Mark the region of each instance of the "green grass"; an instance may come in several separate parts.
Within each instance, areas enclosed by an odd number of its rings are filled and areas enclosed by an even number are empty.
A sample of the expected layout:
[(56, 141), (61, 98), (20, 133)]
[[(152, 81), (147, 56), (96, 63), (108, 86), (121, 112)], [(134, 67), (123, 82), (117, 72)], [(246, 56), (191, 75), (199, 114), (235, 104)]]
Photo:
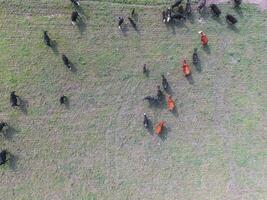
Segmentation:
[[(86, 26), (82, 31), (70, 24), (70, 14), (73, 8), (68, 1), (52, 1), (45, 0), (26, 2), (11, 0), (0, 6), (1, 31), (0, 36), (0, 66), (0, 120), (8, 122), (14, 130), (13, 138), (7, 139), (1, 136), (0, 141), (0, 149), (7, 149), (18, 157), (15, 167), (1, 166), (0, 195), (2, 199), (20, 200), (25, 199), (76, 199), (80, 200), (119, 199), (267, 199), (266, 185), (267, 158), (266, 143), (266, 115), (267, 107), (266, 98), (267, 82), (266, 57), (266, 12), (262, 12), (252, 6), (242, 5), (242, 13), (238, 13), (229, 5), (219, 5), (223, 13), (232, 13), (238, 18), (237, 31), (228, 28), (223, 16), (219, 22), (209, 16), (203, 24), (198, 21), (199, 16), (196, 12), (194, 21), (188, 21), (173, 28), (165, 26), (161, 21), (161, 12), (163, 7), (167, 7), (169, 1), (162, 0), (112, 1), (119, 4), (114, 4), (103, 1), (82, 1), (83, 16)], [(164, 73), (170, 83), (177, 108), (177, 115), (170, 114), (166, 108), (151, 108), (141, 100), (144, 96), (156, 94), (156, 84), (161, 84), (160, 75)], [(167, 134), (164, 140), (148, 133), (142, 128), (143, 112), (147, 113), (153, 124), (162, 119), (167, 120)], [(120, 15), (127, 16), (134, 6), (139, 16), (138, 25), (140, 30), (139, 34), (130, 27), (124, 36), (117, 28), (116, 17)], [(14, 90), (28, 103), (27, 113), (11, 108), (9, 104), (9, 94)], [(188, 59), (192, 70), (194, 84), (190, 84), (183, 76), (181, 70), (181, 62), (184, 58)], [(51, 38), (57, 42), (57, 51), (54, 52), (43, 44), (42, 30), (47, 30)], [(210, 53), (206, 52), (200, 45), (198, 30), (204, 30), (209, 38)], [(63, 65), (60, 56), (64, 52), (78, 69), (76, 73), (69, 72)], [(194, 47), (198, 49), (202, 64), (200, 73), (191, 62)], [(59, 98), (63, 93), (70, 98), (70, 107), (67, 109), (59, 105)], [(142, 74), (142, 67), (146, 62), (150, 70), (149, 79)]]

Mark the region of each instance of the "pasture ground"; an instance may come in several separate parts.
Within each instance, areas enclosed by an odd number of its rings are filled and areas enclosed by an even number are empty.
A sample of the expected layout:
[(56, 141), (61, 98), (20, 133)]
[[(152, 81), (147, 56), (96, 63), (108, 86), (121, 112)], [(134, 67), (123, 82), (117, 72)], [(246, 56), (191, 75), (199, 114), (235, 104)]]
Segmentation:
[[(73, 8), (68, 1), (26, 1), (10, 0), (0, 5), (0, 52), (0, 120), (8, 122), (12, 129), (0, 138), (0, 148), (9, 150), (13, 155), (10, 165), (1, 166), (0, 195), (2, 199), (20, 200), (95, 199), (162, 199), (170, 200), (185, 199), (233, 199), (262, 200), (267, 199), (267, 112), (267, 61), (266, 57), (267, 45), (267, 14), (250, 5), (242, 5), (242, 10), (235, 10), (229, 5), (220, 5), (223, 15), (217, 20), (208, 14), (199, 19), (198, 13), (188, 21), (171, 26), (167, 26), (161, 22), (161, 11), (168, 5), (163, 2), (138, 0), (139, 5), (122, 4), (92, 1), (82, 1), (81, 12), (83, 21), (79, 27), (73, 27), (70, 22), (70, 14)], [(169, 81), (177, 107), (177, 113), (171, 114), (164, 108), (151, 108), (141, 100), (146, 95), (156, 94), (156, 85), (161, 83), (160, 75), (164, 73)], [(162, 139), (147, 132), (142, 128), (143, 112), (147, 113), (153, 124), (162, 119), (167, 120), (167, 128)], [(127, 16), (133, 6), (137, 10), (139, 31), (134, 31), (127, 21), (126, 30), (123, 34), (117, 27), (116, 17), (120, 15)], [(9, 94), (14, 90), (22, 97), (24, 104), (22, 109), (12, 109), (9, 104)], [(181, 62), (183, 58), (190, 60), (193, 80), (189, 81), (183, 77), (181, 70)], [(75, 65), (76, 72), (70, 72), (63, 66), (60, 56), (64, 52)], [(232, 13), (240, 20), (235, 28), (228, 27), (224, 19), (224, 13)], [(198, 30), (204, 30), (209, 38), (209, 49), (204, 50), (200, 44)], [(56, 47), (51, 50), (43, 44), (42, 30), (47, 30)], [(201, 64), (198, 68), (193, 67), (191, 57), (194, 48), (198, 48)], [(59, 105), (59, 98), (63, 93), (71, 99), (68, 109)], [(150, 70), (149, 78), (142, 75), (142, 67), (146, 62)]]

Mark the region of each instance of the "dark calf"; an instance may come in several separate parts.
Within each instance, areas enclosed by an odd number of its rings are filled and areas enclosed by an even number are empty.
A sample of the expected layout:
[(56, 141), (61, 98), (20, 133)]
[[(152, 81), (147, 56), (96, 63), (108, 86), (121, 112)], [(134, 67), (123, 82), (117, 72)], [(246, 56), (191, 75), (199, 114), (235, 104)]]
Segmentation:
[(63, 54), (62, 55), (62, 60), (65, 66), (70, 70), (71, 70), (71, 64), (68, 58)]
[(75, 25), (77, 21), (79, 15), (77, 11), (73, 11), (71, 17), (71, 21), (73, 25)]
[(80, 5), (79, 0), (70, 0), (75, 6), (79, 6)]
[(12, 93), (11, 91), (10, 98), (10, 102), (12, 107), (17, 106), (19, 106), (18, 101), (18, 97), (15, 93), (15, 91), (13, 91)]
[(0, 165), (2, 165), (6, 163), (7, 161), (7, 152), (8, 151), (4, 150), (0, 152)]
[(233, 24), (237, 23), (237, 19), (232, 15), (228, 14), (227, 16), (226, 14), (226, 20), (229, 24)]
[(147, 70), (146, 64), (144, 64), (143, 69), (143, 74), (147, 74), (148, 72), (148, 68)]
[(64, 95), (60, 97), (60, 104), (66, 104), (68, 100), (66, 96)]
[(167, 91), (169, 86), (168, 82), (164, 75), (160, 75), (162, 76), (162, 85), (165, 91)]
[(123, 24), (124, 20), (124, 18), (123, 17), (119, 17), (118, 20), (118, 26), (121, 30), (121, 25)]
[(51, 47), (50, 39), (48, 35), (47, 36), (47, 31), (44, 31), (44, 37), (43, 35), (44, 41), (44, 42), (47, 46)]
[(221, 13), (221, 11), (216, 4), (211, 4), (210, 7), (212, 11), (215, 16), (219, 17)]
[(195, 47), (194, 52), (192, 57), (193, 61), (193, 64), (197, 65), (199, 62), (199, 58), (197, 53), (197, 49)]
[(144, 114), (144, 118), (143, 122), (144, 128), (146, 128), (147, 129), (149, 125), (149, 121), (147, 116), (145, 112)]

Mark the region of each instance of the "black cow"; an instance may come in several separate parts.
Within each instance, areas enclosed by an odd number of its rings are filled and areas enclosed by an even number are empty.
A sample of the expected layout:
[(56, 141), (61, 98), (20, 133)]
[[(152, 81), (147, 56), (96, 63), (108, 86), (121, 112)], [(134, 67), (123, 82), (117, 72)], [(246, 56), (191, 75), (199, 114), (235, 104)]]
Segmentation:
[(219, 17), (221, 13), (221, 11), (216, 4), (211, 4), (210, 7), (212, 11), (215, 16)]
[(134, 22), (132, 18), (128, 17), (129, 20), (134, 29), (137, 29), (136, 23)]
[(144, 64), (143, 69), (143, 74), (147, 74), (148, 72), (148, 68), (147, 70), (146, 64)]
[(78, 12), (77, 11), (73, 11), (71, 17), (72, 24), (75, 25), (77, 20), (79, 16)]
[(234, 0), (234, 6), (237, 7), (241, 5), (242, 1), (243, 0)]
[(19, 98), (18, 97), (15, 93), (15, 91), (13, 91), (12, 93), (11, 91), (10, 98), (10, 102), (12, 107), (17, 106), (19, 106), (18, 102)]
[(64, 95), (60, 97), (60, 104), (66, 104), (68, 100), (66, 96)]
[(0, 165), (2, 165), (6, 163), (7, 161), (7, 152), (8, 151), (4, 150), (0, 152)]
[(165, 91), (167, 91), (169, 86), (168, 82), (164, 75), (160, 75), (162, 76), (162, 85)]
[(175, 2), (171, 7), (172, 9), (179, 6), (182, 2), (184, 0), (176, 0)]
[(206, 0), (200, 0), (198, 6), (198, 10), (201, 11), (206, 5)]
[(123, 24), (124, 20), (124, 18), (123, 17), (119, 17), (118, 20), (118, 26), (121, 30), (121, 25)]
[(79, 0), (70, 0), (75, 6), (79, 6), (80, 5)]
[(144, 128), (146, 128), (147, 129), (149, 125), (149, 120), (145, 112), (144, 114), (144, 118), (143, 122)]
[(47, 31), (44, 31), (44, 37), (43, 35), (44, 42), (47, 46), (51, 47), (50, 39), (48, 35), (47, 36)]
[(166, 15), (167, 20), (165, 21), (169, 22), (171, 20), (172, 12), (170, 8), (167, 8)]
[(63, 54), (62, 55), (62, 59), (65, 66), (70, 70), (71, 70), (71, 64), (68, 58)]
[(166, 13), (165, 11), (162, 11), (162, 18), (163, 22), (167, 22), (167, 18)]
[(188, 17), (192, 12), (191, 4), (190, 0), (187, 0), (185, 11), (185, 13)]
[(163, 92), (161, 90), (159, 85), (157, 85), (157, 97), (159, 101), (162, 101), (164, 96)]
[(132, 18), (133, 17), (136, 15), (135, 10), (135, 8), (133, 8), (131, 14)]
[(193, 60), (193, 64), (197, 65), (199, 62), (199, 58), (197, 52), (197, 48), (195, 48), (194, 51), (192, 58)]
[(0, 122), (0, 131), (1, 131), (6, 127), (8, 127), (8, 124), (4, 122)]
[(230, 24), (234, 24), (238, 22), (236, 18), (232, 15), (228, 14), (227, 16), (226, 14), (226, 21)]

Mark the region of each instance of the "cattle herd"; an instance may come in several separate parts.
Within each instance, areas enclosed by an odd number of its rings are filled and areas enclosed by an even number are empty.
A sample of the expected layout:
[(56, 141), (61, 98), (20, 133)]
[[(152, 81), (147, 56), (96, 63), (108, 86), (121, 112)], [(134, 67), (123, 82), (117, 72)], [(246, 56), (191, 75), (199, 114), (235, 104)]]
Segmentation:
[[(177, 20), (185, 20), (192, 15), (193, 11), (190, 0), (187, 0), (185, 6), (185, 10), (182, 4), (183, 0), (176, 0), (175, 3), (162, 12), (162, 21), (167, 24), (175, 22)], [(155, 106), (163, 105), (163, 103), (165, 96), (159, 85), (157, 85), (157, 94), (154, 96), (146, 96), (144, 100), (148, 101), (150, 105)], [(10, 103), (12, 107), (21, 107), (21, 102), (20, 97), (16, 95), (16, 91), (12, 91), (10, 94)], [(12, 154), (6, 150), (2, 150), (0, 153), (0, 165), (5, 164), (9, 160), (7, 156)], [(220, 17), (221, 11), (216, 4), (210, 4), (209, 7), (214, 16)], [(155, 132), (160, 136), (161, 132), (166, 124), (167, 123), (163, 121), (159, 121), (155, 127)], [(169, 94), (170, 87), (168, 82), (165, 76), (161, 74), (162, 80), (162, 85), (165, 92)], [(237, 24), (237, 19), (232, 14), (227, 14), (225, 17), (226, 21), (231, 25)], [(62, 54), (61, 57), (64, 65), (71, 71), (72, 69), (72, 65), (70, 61), (66, 55)], [(171, 96), (172, 95), (167, 95), (167, 102), (168, 110), (174, 111), (175, 104)], [(206, 7), (206, 0), (199, 0), (198, 4), (197, 9), (200, 14), (203, 12)], [(183, 60), (183, 72), (186, 77), (190, 76), (191, 72), (186, 60)], [(133, 19), (136, 14), (134, 8), (131, 13), (131, 17), (127, 17), (130, 23), (134, 29), (137, 29), (137, 24)], [(196, 65), (200, 62), (200, 59), (197, 52), (197, 48), (194, 48), (192, 59), (193, 64)], [(46, 30), (43, 34), (44, 43), (49, 47), (52, 47), (51, 40)], [(79, 14), (77, 11), (73, 11), (71, 15), (71, 22), (74, 26), (79, 18)], [(144, 112), (143, 126), (147, 129), (151, 127), (149, 117)], [(202, 30), (200, 31), (203, 48), (207, 45), (208, 41), (207, 37)], [(7, 131), (9, 127), (6, 122), (0, 122), (0, 132)], [(68, 98), (64, 95), (59, 98), (60, 104), (67, 104)], [(120, 16), (118, 19), (118, 26), (121, 30), (124, 22), (124, 18)], [(143, 69), (143, 73), (148, 76), (149, 70), (146, 64), (144, 64)], [(234, 6), (236, 7), (240, 6), (242, 0), (233, 0)], [(74, 6), (80, 6), (79, 0), (70, 0)]]

